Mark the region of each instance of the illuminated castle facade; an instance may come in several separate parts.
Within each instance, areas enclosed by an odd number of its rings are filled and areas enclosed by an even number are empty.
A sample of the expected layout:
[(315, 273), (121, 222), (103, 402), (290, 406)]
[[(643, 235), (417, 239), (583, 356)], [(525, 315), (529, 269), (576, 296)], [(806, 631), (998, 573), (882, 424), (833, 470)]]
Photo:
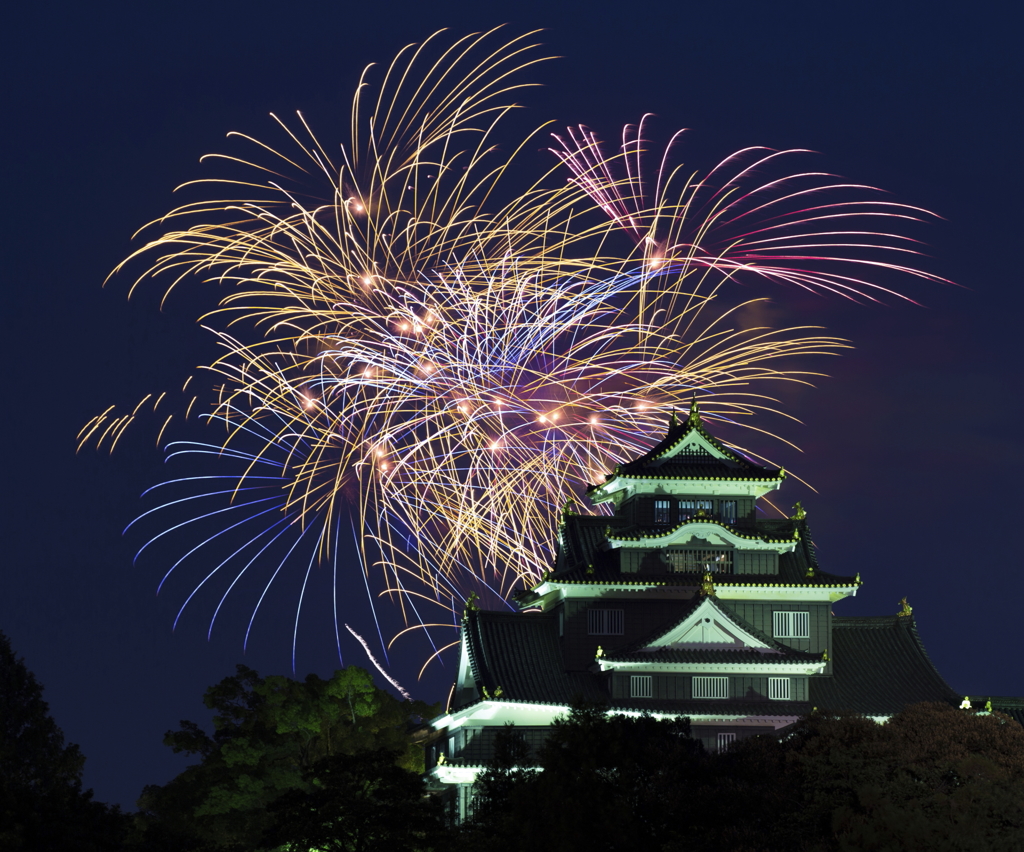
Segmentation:
[(695, 401), (685, 422), (672, 417), (666, 437), (646, 454), (621, 466), (587, 493), (593, 504), (611, 504), (613, 515), (562, 514), (556, 563), (543, 580), (517, 596), (518, 613), (483, 611), (470, 607), (463, 618), (459, 671), (449, 712), (432, 722), (439, 735), (426, 759), (432, 784), (457, 787), (461, 812), (464, 816), (475, 778), (492, 755), (495, 734), (510, 721), (532, 746), (541, 744), (553, 719), (564, 715), (575, 696), (608, 704), (610, 712), (690, 717), (693, 736), (710, 749), (720, 749), (739, 738), (782, 730), (813, 710), (852, 710), (881, 720), (918, 701), (961, 702), (930, 662), (907, 605), (900, 614), (877, 617), (835, 617), (831, 605), (858, 592), (860, 577), (833, 576), (819, 567), (804, 510), (784, 520), (758, 519), (757, 501), (781, 486), (786, 473), (758, 465), (725, 447), (706, 430)]

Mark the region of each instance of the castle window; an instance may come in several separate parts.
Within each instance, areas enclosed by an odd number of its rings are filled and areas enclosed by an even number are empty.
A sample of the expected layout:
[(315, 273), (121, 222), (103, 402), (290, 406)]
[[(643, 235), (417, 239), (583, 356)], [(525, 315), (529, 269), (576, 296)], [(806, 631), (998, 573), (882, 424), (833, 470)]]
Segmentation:
[(692, 679), (692, 698), (696, 699), (703, 698), (708, 699), (729, 698), (729, 677), (694, 676)]
[(737, 518), (737, 501), (733, 500), (728, 500), (724, 501), (720, 501), (720, 519), (724, 524), (735, 525)]
[(719, 733), (717, 736), (717, 749), (719, 752), (724, 751), (733, 743), (736, 741), (736, 733)]
[(671, 504), (669, 500), (665, 499), (656, 499), (654, 502), (654, 523), (660, 525), (666, 525), (670, 523), (670, 518)]
[(713, 515), (714, 505), (713, 501), (707, 500), (690, 500), (682, 500), (679, 502), (680, 520), (688, 520), (694, 518), (699, 511), (703, 511), (706, 515)]
[(773, 635), (777, 638), (809, 638), (809, 612), (779, 612), (773, 613)]
[(598, 609), (590, 608), (588, 612), (588, 635), (624, 635), (624, 611), (620, 609)]
[(652, 676), (646, 675), (634, 675), (630, 677), (630, 698), (651, 698), (653, 693), (652, 690)]
[(667, 550), (666, 556), (670, 564), (672, 572), (687, 573), (703, 573), (707, 571), (714, 573), (732, 573), (732, 550), (699, 549)]
[(791, 696), (790, 685), (790, 678), (786, 677), (770, 677), (768, 680), (768, 688), (769, 698), (775, 700), (790, 700)]

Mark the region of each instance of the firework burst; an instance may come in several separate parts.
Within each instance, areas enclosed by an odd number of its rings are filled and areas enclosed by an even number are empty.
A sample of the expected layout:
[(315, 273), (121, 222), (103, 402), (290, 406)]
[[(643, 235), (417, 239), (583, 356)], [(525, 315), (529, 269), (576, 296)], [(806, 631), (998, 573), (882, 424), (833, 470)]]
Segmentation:
[[(836, 352), (843, 343), (807, 328), (743, 328), (736, 314), (746, 303), (722, 310), (719, 295), (734, 282), (771, 281), (859, 298), (882, 292), (864, 276), (879, 268), (931, 277), (888, 259), (911, 250), (905, 239), (878, 226), (923, 216), (923, 211), (864, 196), (871, 191), (810, 172), (761, 177), (792, 153), (752, 149), (729, 158), (701, 179), (670, 166), (672, 144), (651, 173), (643, 155), (643, 125), (625, 131), (621, 149), (607, 155), (592, 131), (576, 127), (556, 138), (554, 170), (521, 190), (511, 184), (509, 165), (523, 150), (525, 139), (501, 155), (496, 140), (520, 90), (523, 70), (544, 59), (525, 36), (489, 49), (491, 32), (445, 43), (439, 35), (401, 52), (373, 96), (365, 73), (353, 101), (350, 141), (332, 157), (300, 115), (285, 152), (245, 136), (260, 156), (226, 158), (246, 172), (242, 178), (203, 181), (213, 198), (183, 205), (152, 225), (161, 232), (131, 257), (151, 258), (144, 279), (161, 278), (166, 296), (181, 282), (198, 278), (227, 288), (218, 308), (201, 320), (224, 349), (184, 408), (218, 429), (215, 440), (168, 444), (169, 455), (218, 463), (224, 472), (178, 477), (153, 492), (184, 489), (142, 516), (159, 519), (175, 507), (192, 513), (144, 544), (193, 537), (164, 579), (192, 564), (205, 566), (182, 608), (215, 589), (210, 629), (229, 596), (249, 580), (259, 591), (246, 636), (265, 601), (290, 575), (301, 576), (292, 644), (309, 594), (331, 595), (338, 649), (345, 602), (355, 588), (396, 603), (410, 627), (431, 637), (434, 656), (444, 647), (430, 632), (450, 624), (470, 592), (499, 599), (551, 567), (552, 530), (563, 507), (618, 463), (644, 450), (643, 440), (697, 392), (708, 415), (740, 421), (774, 408), (770, 382), (806, 382), (811, 374), (792, 369), (792, 358)], [(126, 416), (109, 409), (82, 429), (81, 442), (113, 447), (149, 397)], [(332, 566), (330, 592), (310, 590), (316, 566)], [(339, 566), (339, 551), (354, 535), (360, 564)]]

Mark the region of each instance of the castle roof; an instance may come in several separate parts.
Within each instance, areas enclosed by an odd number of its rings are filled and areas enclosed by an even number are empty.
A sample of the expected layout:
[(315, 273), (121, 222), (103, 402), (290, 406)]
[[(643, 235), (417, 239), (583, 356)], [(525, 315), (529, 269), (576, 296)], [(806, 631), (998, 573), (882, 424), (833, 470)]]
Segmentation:
[(723, 444), (705, 429), (695, 397), (689, 415), (681, 424), (676, 420), (674, 412), (666, 437), (644, 454), (635, 459), (617, 466), (604, 483), (588, 486), (588, 494), (597, 499), (615, 489), (615, 480), (623, 478), (654, 480), (755, 481), (776, 482), (785, 476), (784, 472), (777, 468), (759, 465)]
[(834, 617), (832, 621), (831, 676), (812, 678), (810, 684), (810, 701), (821, 710), (855, 712), (876, 716), (896, 714), (909, 704), (928, 701), (960, 704), (961, 697), (948, 686), (931, 661), (919, 636), (913, 616), (883, 616), (879, 617)]

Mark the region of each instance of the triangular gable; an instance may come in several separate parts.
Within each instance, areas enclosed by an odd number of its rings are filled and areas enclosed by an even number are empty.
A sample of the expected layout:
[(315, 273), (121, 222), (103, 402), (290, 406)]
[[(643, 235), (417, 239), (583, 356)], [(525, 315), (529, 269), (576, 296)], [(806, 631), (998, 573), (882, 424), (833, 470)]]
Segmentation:
[(643, 650), (657, 650), (668, 648), (714, 650), (738, 650), (743, 648), (777, 652), (772, 647), (740, 626), (729, 616), (721, 610), (713, 598), (707, 597), (682, 621), (648, 643)]
[(656, 455), (650, 460), (654, 466), (668, 461), (680, 455), (691, 453), (706, 453), (715, 459), (730, 461), (736, 461), (737, 457), (713, 440), (703, 434), (701, 430), (690, 427), (683, 436), (672, 445)]

